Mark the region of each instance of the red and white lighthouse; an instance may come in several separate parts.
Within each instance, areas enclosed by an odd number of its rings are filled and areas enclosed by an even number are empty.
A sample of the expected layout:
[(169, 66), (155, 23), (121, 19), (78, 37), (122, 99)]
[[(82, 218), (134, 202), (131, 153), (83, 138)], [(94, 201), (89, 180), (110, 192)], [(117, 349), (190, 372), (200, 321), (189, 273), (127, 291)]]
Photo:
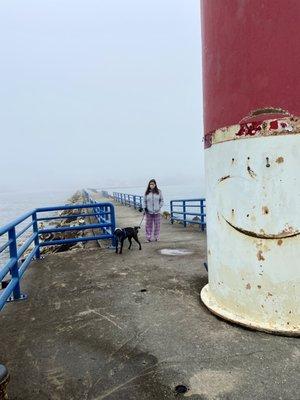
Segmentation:
[(205, 162), (207, 189), (207, 223), (209, 282), (202, 290), (201, 298), (211, 311), (229, 320), (261, 330), (294, 335), (300, 334), (300, 120), (300, 54), (297, 47), (300, 42), (300, 1), (294, 0), (202, 0), (202, 25), (203, 59), (205, 148)]

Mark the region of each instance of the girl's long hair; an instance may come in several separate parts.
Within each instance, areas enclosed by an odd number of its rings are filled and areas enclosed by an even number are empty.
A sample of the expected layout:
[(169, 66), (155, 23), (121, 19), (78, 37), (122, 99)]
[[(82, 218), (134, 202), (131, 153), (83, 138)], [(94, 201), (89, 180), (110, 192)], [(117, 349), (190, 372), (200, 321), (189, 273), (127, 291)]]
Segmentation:
[(145, 192), (145, 195), (147, 195), (151, 192), (150, 183), (154, 183), (155, 184), (155, 188), (153, 190), (154, 193), (159, 194), (159, 190), (156, 183), (155, 179), (151, 179), (148, 184), (147, 188)]

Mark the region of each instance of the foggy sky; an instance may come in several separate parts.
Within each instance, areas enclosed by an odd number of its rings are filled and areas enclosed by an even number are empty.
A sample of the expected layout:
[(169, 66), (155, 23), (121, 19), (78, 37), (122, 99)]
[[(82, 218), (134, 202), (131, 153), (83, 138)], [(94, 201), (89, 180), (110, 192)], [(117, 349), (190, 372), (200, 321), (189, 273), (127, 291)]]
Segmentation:
[(203, 174), (201, 56), (199, 0), (1, 0), (0, 8), (0, 191), (8, 191), (18, 187), (49, 189), (131, 185), (142, 185), (153, 176), (162, 184), (196, 182)]

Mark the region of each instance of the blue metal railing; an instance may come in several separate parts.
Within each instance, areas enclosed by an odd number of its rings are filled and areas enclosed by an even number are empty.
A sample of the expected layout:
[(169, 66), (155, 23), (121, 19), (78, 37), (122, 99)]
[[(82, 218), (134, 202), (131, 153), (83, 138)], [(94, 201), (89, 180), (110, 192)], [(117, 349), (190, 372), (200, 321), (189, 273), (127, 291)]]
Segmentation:
[[(0, 262), (0, 311), (8, 301), (25, 299), (26, 295), (21, 294), (20, 286), (20, 282), (25, 272), (33, 258), (40, 259), (40, 247), (66, 244), (93, 240), (110, 239), (114, 245), (115, 215), (114, 207), (112, 203), (98, 203), (94, 202), (90, 204), (76, 204), (72, 205), (38, 208), (25, 214), (8, 224), (0, 228), (0, 238), (7, 235), (3, 245), (0, 246), (0, 254), (6, 251), (8, 254), (8, 260), (2, 266)], [(50, 227), (44, 228), (38, 227), (38, 222), (69, 219), (71, 217), (75, 219), (88, 217), (93, 216), (97, 219), (97, 223), (89, 224), (84, 223), (78, 226), (70, 226)], [(55, 234), (68, 231), (84, 231), (91, 229), (100, 229), (103, 233), (99, 234), (66, 239), (42, 240), (40, 235), (54, 233)], [(45, 216), (45, 213), (61, 211), (64, 210), (79, 210), (76, 214), (69, 214), (57, 216)], [(92, 208), (92, 212), (82, 212), (82, 210)], [(19, 240), (23, 236), (25, 242), (20, 245)], [(11, 278), (6, 280), (9, 273)], [(27, 250), (27, 256), (23, 256)]]
[[(174, 221), (182, 222), (185, 227), (189, 224), (197, 224), (203, 231), (206, 227), (205, 198), (197, 198), (195, 199), (178, 199), (170, 201), (170, 222), (173, 224)], [(136, 195), (116, 192), (113, 192), (113, 196), (114, 200), (124, 205), (132, 206), (136, 209), (143, 208), (143, 196)]]
[(143, 196), (130, 194), (123, 193), (113, 192), (113, 196), (115, 200), (116, 201), (124, 205), (133, 206), (134, 208), (139, 210), (139, 209), (143, 208)]
[(203, 232), (206, 226), (205, 200), (203, 197), (198, 199), (190, 199), (170, 200), (170, 220), (173, 225), (174, 220), (175, 221), (183, 222), (183, 225), (186, 227), (187, 224), (198, 224)]
[[(110, 215), (108, 204), (112, 206), (113, 207), (114, 206), (110, 203), (97, 203), (90, 195), (86, 190), (83, 190), (83, 194), (85, 199), (85, 203), (90, 204), (90, 207), (93, 207), (94, 214), (93, 214), (100, 224), (105, 222), (105, 216)], [(113, 212), (113, 217), (112, 215), (113, 223), (113, 229), (110, 228), (106, 226), (101, 227), (102, 231), (107, 234), (111, 234), (112, 244), (114, 247), (115, 243), (115, 239), (113, 234), (115, 229), (115, 212)], [(99, 204), (103, 205), (103, 207), (100, 207)]]

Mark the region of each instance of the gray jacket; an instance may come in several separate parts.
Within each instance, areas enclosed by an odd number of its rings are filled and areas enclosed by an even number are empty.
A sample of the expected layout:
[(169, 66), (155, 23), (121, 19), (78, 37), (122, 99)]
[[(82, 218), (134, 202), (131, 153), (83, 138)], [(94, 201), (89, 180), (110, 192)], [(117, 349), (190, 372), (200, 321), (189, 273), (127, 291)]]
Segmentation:
[(150, 214), (155, 214), (159, 213), (164, 203), (163, 197), (161, 192), (159, 189), (159, 194), (154, 193), (150, 192), (148, 195), (144, 195), (144, 208), (147, 208), (147, 212)]

